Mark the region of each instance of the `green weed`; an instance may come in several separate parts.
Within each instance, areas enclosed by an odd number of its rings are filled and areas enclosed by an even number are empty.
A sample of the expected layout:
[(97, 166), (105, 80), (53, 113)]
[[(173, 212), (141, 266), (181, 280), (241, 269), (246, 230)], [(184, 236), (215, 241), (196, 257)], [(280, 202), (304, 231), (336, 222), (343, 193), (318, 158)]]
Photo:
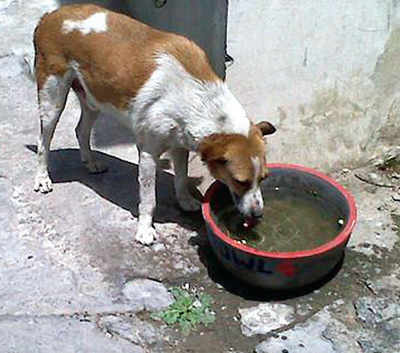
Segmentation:
[(211, 311), (212, 297), (204, 293), (198, 293), (195, 291), (191, 291), (177, 287), (172, 287), (170, 291), (174, 297), (175, 301), (166, 309), (158, 313), (153, 315), (153, 318), (162, 320), (169, 326), (178, 325), (180, 328), (183, 334), (188, 335), (191, 331), (196, 329), (199, 324), (206, 326), (214, 322), (215, 320), (215, 313)]

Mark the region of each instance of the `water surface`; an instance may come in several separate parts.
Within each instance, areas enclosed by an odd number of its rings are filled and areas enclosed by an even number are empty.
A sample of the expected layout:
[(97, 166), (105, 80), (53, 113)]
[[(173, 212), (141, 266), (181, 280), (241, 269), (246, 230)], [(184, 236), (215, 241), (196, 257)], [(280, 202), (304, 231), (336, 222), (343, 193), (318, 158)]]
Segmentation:
[(230, 237), (247, 245), (262, 250), (272, 252), (287, 252), (309, 250), (320, 246), (335, 238), (343, 227), (344, 217), (336, 207), (331, 204), (315, 191), (297, 191), (285, 188), (264, 189), (263, 194), (265, 204), (263, 218), (255, 227), (248, 229), (243, 226), (244, 220), (233, 205), (229, 204), (217, 212), (217, 223)]

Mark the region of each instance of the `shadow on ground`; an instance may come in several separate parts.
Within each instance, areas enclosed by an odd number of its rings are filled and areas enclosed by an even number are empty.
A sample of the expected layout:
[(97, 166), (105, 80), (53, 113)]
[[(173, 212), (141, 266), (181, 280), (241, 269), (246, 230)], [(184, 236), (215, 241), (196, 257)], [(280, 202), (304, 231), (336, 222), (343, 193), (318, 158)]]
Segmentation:
[(258, 287), (252, 286), (240, 280), (224, 268), (213, 253), (204, 231), (197, 236), (190, 239), (192, 245), (198, 245), (198, 251), (200, 259), (207, 269), (208, 275), (212, 280), (214, 282), (219, 284), (227, 291), (234, 295), (239, 296), (247, 300), (264, 302), (290, 299), (306, 295), (322, 287), (332, 280), (342, 268), (344, 256), (331, 272), (321, 279), (307, 286), (298, 289), (286, 290), (269, 290)]
[[(134, 217), (138, 217), (139, 188), (137, 180), (138, 172), (138, 167), (137, 165), (102, 152), (95, 151), (95, 158), (102, 162), (108, 168), (107, 172), (99, 174), (90, 174), (80, 160), (80, 154), (78, 149), (58, 149), (50, 152), (49, 159), (49, 171), (53, 184), (74, 182), (78, 182), (86, 186), (103, 198), (122, 208), (131, 212)], [(157, 206), (154, 217), (154, 221), (160, 223), (165, 223), (174, 222), (184, 227), (196, 230), (202, 227), (203, 220), (200, 212), (185, 212), (180, 209), (176, 200), (174, 189), (174, 175), (162, 170), (157, 170)], [(189, 182), (194, 195), (200, 200), (202, 196), (195, 186), (199, 183), (200, 178), (189, 178)], [(37, 145), (27, 145), (26, 148), (37, 154)]]
[[(188, 213), (180, 210), (175, 197), (173, 182), (174, 175), (164, 171), (158, 171), (157, 180), (157, 206), (154, 221), (160, 223), (176, 223), (186, 229), (194, 230), (199, 234), (189, 240), (190, 245), (198, 247), (199, 259), (204, 265), (212, 281), (220, 285), (230, 293), (248, 300), (261, 301), (269, 301), (289, 299), (305, 295), (323, 286), (333, 278), (341, 268), (343, 260), (339, 263), (331, 273), (321, 280), (309, 286), (297, 290), (285, 291), (273, 291), (261, 289), (242, 282), (222, 267), (213, 252), (207, 238), (204, 222), (200, 213)], [(97, 159), (107, 165), (108, 172), (100, 174), (90, 174), (80, 160), (79, 149), (58, 149), (50, 152), (49, 160), (50, 174), (54, 184), (61, 183), (79, 182), (91, 189), (97, 194), (106, 200), (122, 208), (131, 212), (133, 216), (138, 217), (137, 205), (139, 192), (137, 180), (138, 166), (134, 164), (101, 152), (94, 152)], [(36, 153), (38, 147), (31, 145), (27, 145), (28, 150)], [(192, 178), (191, 183), (194, 189), (198, 179)], [(197, 196), (202, 197), (197, 190)]]

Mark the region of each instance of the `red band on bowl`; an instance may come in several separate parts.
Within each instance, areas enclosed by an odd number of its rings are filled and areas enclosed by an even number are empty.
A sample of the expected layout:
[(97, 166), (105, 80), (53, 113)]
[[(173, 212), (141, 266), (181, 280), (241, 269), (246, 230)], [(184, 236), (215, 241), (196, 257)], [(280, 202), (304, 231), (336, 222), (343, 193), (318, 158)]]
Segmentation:
[(327, 243), (319, 247), (313, 249), (293, 252), (269, 252), (260, 250), (235, 241), (223, 232), (217, 225), (211, 215), (211, 208), (210, 203), (214, 194), (219, 188), (222, 185), (217, 181), (212, 184), (206, 192), (202, 205), (202, 211), (204, 219), (215, 235), (224, 242), (244, 252), (254, 255), (268, 258), (285, 259), (295, 259), (320, 255), (330, 251), (342, 245), (347, 242), (352, 232), (357, 220), (357, 211), (354, 199), (350, 193), (340, 184), (331, 178), (313, 169), (294, 164), (286, 164), (274, 163), (272, 164), (267, 164), (267, 168), (274, 169), (289, 169), (301, 171), (315, 176), (336, 188), (344, 196), (349, 208), (349, 217), (344, 227), (336, 237)]

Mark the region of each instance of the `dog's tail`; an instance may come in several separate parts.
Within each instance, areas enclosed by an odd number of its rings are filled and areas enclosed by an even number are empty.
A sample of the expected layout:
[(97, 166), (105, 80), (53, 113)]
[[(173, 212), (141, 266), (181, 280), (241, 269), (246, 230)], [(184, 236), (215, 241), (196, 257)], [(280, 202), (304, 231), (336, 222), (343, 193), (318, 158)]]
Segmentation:
[(25, 54), (22, 58), (22, 63), (21, 63), (23, 67), (25, 75), (33, 82), (36, 82), (35, 67), (34, 58), (32, 58), (32, 56), (28, 54)]
[(45, 13), (40, 19), (34, 30), (33, 37), (34, 56), (26, 55), (23, 58), (24, 62), (25, 72), (30, 80), (34, 82), (36, 81), (36, 66), (38, 62), (39, 50), (37, 43), (38, 28), (46, 17), (50, 14), (49, 13)]

